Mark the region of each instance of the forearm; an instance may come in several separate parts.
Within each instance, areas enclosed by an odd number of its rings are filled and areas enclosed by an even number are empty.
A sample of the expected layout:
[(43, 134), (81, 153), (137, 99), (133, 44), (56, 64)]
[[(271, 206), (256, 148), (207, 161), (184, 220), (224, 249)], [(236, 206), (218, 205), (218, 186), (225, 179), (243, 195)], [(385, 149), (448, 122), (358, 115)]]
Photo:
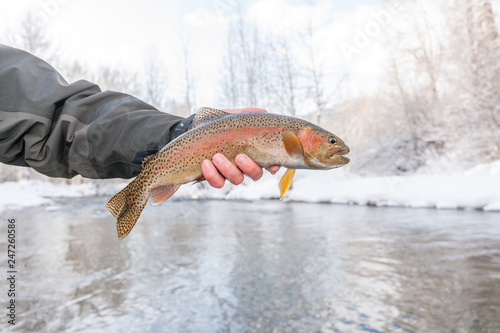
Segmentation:
[(31, 167), (47, 176), (69, 178), (78, 174), (90, 178), (129, 178), (134, 176), (140, 171), (142, 158), (158, 150), (170, 141), (173, 128), (182, 118), (164, 113), (138, 99), (128, 95), (109, 91), (101, 92), (98, 86), (86, 81), (80, 81), (69, 84), (47, 63), (25, 52), (0, 45), (0, 162)]

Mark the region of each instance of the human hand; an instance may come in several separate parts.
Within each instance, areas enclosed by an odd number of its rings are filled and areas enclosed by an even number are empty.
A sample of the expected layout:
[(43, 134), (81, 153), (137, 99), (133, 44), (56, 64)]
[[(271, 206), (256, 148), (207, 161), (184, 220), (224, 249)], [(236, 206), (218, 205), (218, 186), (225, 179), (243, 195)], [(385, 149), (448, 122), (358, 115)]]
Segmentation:
[[(226, 179), (236, 186), (242, 183), (244, 179), (245, 174), (255, 181), (259, 180), (263, 174), (262, 168), (249, 157), (244, 154), (240, 154), (235, 157), (236, 166), (223, 155), (218, 153), (212, 157), (212, 160), (204, 160), (202, 164), (202, 171), (205, 178), (212, 187), (219, 188), (223, 187)], [(258, 112), (267, 112), (267, 110), (255, 108), (243, 108), (241, 109), (225, 109), (223, 110), (229, 113)], [(274, 174), (279, 171), (280, 166), (271, 166), (267, 169), (270, 173)]]

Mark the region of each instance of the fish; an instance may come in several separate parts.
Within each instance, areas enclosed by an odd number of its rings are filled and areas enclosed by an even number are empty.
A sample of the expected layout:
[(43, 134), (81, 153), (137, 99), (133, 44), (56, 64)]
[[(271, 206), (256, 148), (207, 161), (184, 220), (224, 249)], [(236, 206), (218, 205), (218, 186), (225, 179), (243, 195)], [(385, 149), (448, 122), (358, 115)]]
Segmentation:
[(171, 141), (156, 153), (143, 159), (141, 173), (122, 190), (110, 199), (106, 207), (117, 220), (118, 239), (122, 239), (128, 235), (138, 220), (150, 197), (153, 205), (159, 204), (170, 198), (182, 184), (204, 181), (201, 165), (204, 160), (211, 160), (216, 153), (221, 153), (234, 163), (235, 158), (239, 153), (244, 153), (256, 162), (259, 166), (264, 168), (274, 165), (279, 165), (287, 168), (279, 183), (281, 200), (291, 185), (296, 169), (309, 169), (326, 170), (340, 167), (349, 163), (349, 158), (345, 156), (351, 151), (338, 136), (310, 122), (292, 116), (263, 112), (231, 113), (208, 107), (203, 107), (198, 110), (188, 131)]

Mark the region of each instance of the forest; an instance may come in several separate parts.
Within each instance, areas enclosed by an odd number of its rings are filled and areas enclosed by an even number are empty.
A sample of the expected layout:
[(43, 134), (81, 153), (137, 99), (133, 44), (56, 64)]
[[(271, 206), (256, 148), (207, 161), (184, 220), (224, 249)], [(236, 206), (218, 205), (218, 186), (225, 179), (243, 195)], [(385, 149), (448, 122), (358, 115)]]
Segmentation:
[[(222, 10), (229, 5), (234, 12), (229, 15), (229, 29), (221, 38), (224, 48), (220, 76), (214, 79), (219, 93), (216, 108), (253, 106), (265, 108), (270, 111), (304, 118), (329, 129), (344, 139), (351, 148), (349, 172), (364, 176), (408, 175), (425, 170), (447, 172), (462, 170), (500, 159), (500, 25), (498, 4), (489, 0), (456, 0), (433, 3), (412, 0), (401, 2), (389, 2), (372, 13), (373, 19), (351, 31), (352, 39), (335, 46), (336, 53), (343, 55), (346, 62), (355, 59), (374, 38), (382, 45), (385, 61), (375, 89), (368, 91), (353, 89), (349, 67), (341, 66), (333, 70), (328, 61), (317, 22), (308, 18), (296, 29), (267, 29), (250, 20), (230, 1), (218, 3)], [(48, 61), (70, 82), (85, 79), (99, 84), (102, 90), (116, 90), (137, 96), (163, 111), (186, 116), (205, 104), (197, 95), (200, 86), (190, 61), (194, 54), (186, 41), (182, 47), (184, 79), (180, 84), (181, 97), (169, 98), (169, 71), (154, 52), (150, 52), (143, 74), (109, 64), (93, 71), (77, 61), (59, 56), (58, 49), (46, 35), (39, 22), (30, 11), (21, 24), (20, 33), (12, 34), (7, 31), (2, 38), (7, 44), (24, 49)], [(30, 169), (0, 165), (0, 181), (45, 178)], [(71, 181), (81, 183), (83, 179), (77, 178)]]

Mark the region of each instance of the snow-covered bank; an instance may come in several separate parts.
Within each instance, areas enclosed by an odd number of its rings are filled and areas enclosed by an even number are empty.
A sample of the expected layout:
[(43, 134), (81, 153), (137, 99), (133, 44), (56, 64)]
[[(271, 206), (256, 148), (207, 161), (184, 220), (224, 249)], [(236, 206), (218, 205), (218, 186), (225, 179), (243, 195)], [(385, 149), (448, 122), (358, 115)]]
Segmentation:
[(53, 202), (53, 198), (70, 198), (87, 197), (110, 194), (119, 191), (126, 183), (121, 184), (104, 182), (106, 183), (98, 186), (90, 183), (78, 185), (73, 185), (57, 184), (45, 181), (37, 180), (25, 180), (16, 182), (8, 182), (0, 183), (0, 212), (7, 210), (18, 210), (26, 207), (41, 206), (50, 206)]
[[(455, 209), (471, 209), (489, 211), (500, 211), (500, 160), (493, 163), (478, 166), (467, 171), (454, 174), (436, 174), (430, 175), (422, 174), (418, 175), (382, 177), (362, 177), (348, 173), (341, 169), (330, 171), (317, 171), (297, 170), (292, 187), (283, 200), (364, 205), (422, 208)], [(229, 190), (227, 194), (221, 193), (218, 198), (235, 199), (277, 199), (279, 195), (278, 185), (279, 177), (266, 176), (263, 180), (243, 186), (224, 187)], [(196, 193), (195, 189), (184, 188), (192, 196), (200, 196), (206, 193)]]
[[(413, 175), (401, 177), (371, 177), (365, 178), (348, 173), (341, 169), (330, 171), (316, 171), (298, 170), (291, 188), (283, 200), (382, 206), (449, 209), (477, 209), (487, 211), (500, 211), (500, 160), (493, 163), (478, 166), (470, 170), (454, 174)], [(20, 209), (24, 207), (51, 204), (51, 198), (64, 197), (76, 197), (102, 195), (112, 196), (129, 182), (109, 183), (103, 181), (98, 187), (94, 184), (74, 185), (60, 185), (39, 181), (22, 181), (20, 182), (8, 182), (0, 184), (0, 211), (8, 209)], [(173, 198), (208, 199), (244, 199), (248, 200), (269, 199), (277, 199), (279, 195), (278, 185), (279, 179), (284, 170), (277, 176), (266, 175), (258, 183), (247, 180), (240, 186), (227, 185), (221, 190), (214, 189), (205, 184), (183, 185)]]

